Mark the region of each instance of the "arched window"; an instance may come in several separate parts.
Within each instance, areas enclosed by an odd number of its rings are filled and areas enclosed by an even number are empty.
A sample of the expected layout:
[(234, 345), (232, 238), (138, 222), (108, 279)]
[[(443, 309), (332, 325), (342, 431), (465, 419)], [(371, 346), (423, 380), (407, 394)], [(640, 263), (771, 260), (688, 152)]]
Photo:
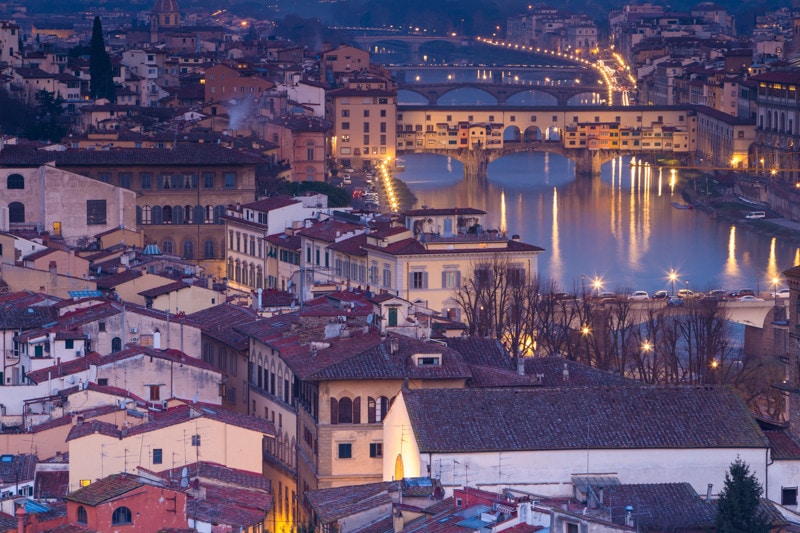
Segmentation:
[(88, 523), (88, 519), (87, 512), (84, 506), (79, 506), (77, 510), (77, 522), (81, 524), (86, 524)]
[(174, 254), (174, 245), (173, 241), (169, 240), (165, 240), (162, 245), (162, 249), (163, 253), (168, 254)]
[(306, 178), (305, 176), (306, 181), (314, 181), (315, 175), (315, 171), (314, 167), (310, 166), (306, 168)]
[(13, 202), (8, 205), (9, 213), (9, 223), (25, 223), (25, 207), (23, 203), (19, 202)]
[(205, 212), (205, 224), (209, 224), (214, 222), (214, 207), (210, 205), (206, 205), (204, 210)]
[(339, 402), (334, 398), (330, 398), (330, 424), (338, 424), (339, 416)]
[(223, 222), (221, 218), (225, 213), (225, 207), (222, 205), (218, 205), (214, 207), (214, 223), (217, 224), (222, 224)]
[(123, 506), (115, 509), (112, 515), (112, 525), (124, 525), (132, 523), (132, 516), (131, 512), (129, 508)]
[(241, 264), (239, 260), (236, 260), (235, 266), (234, 279), (236, 282), (240, 282), (242, 277), (241, 272)]
[(360, 398), (353, 400), (347, 397), (339, 399), (338, 419), (338, 423), (343, 424), (360, 423)]
[(172, 210), (173, 218), (173, 224), (184, 224), (184, 211), (182, 206), (175, 205)]
[(24, 189), (24, 176), (15, 173), (8, 176), (7, 181), (7, 189), (11, 190), (12, 189), (17, 189), (19, 190)]
[(193, 206), (193, 216), (192, 220), (194, 224), (201, 224), (206, 223), (206, 215), (204, 206), (199, 205)]
[(256, 288), (263, 288), (263, 273), (262, 268), (260, 265), (257, 267), (256, 278)]
[(144, 224), (151, 224), (152, 219), (151, 218), (151, 207), (148, 205), (146, 205), (142, 207), (141, 214), (141, 223)]
[(166, 224), (172, 224), (173, 220), (173, 208), (170, 206), (164, 206), (162, 212), (163, 223)]
[(249, 269), (249, 276), (248, 285), (254, 288), (255, 284), (255, 269), (253, 264), (250, 264)]
[(122, 342), (120, 338), (115, 336), (112, 340), (111, 347), (111, 352), (113, 353), (120, 352), (122, 349)]
[(204, 259), (211, 259), (215, 258), (215, 251), (214, 240), (209, 239), (204, 242)]
[(227, 262), (227, 266), (226, 275), (229, 280), (234, 278), (234, 269), (233, 262), (232, 258), (229, 257)]
[(152, 206), (152, 224), (163, 224), (163, 210), (161, 206)]
[(382, 396), (376, 399), (368, 396), (368, 423), (378, 423), (382, 422), (388, 410), (389, 404), (388, 397)]
[(184, 213), (183, 216), (185, 225), (186, 224), (192, 224), (193, 222), (193, 215), (194, 213), (193, 206), (189, 205), (185, 205), (183, 209)]
[(194, 245), (192, 240), (186, 240), (183, 245), (183, 255), (184, 259), (194, 259)]

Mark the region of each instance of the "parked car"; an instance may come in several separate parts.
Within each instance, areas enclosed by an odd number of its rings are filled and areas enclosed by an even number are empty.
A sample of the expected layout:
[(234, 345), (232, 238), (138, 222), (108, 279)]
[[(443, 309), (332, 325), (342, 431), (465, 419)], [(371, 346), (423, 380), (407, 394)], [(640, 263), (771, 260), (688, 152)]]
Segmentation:
[(666, 300), (670, 297), (668, 291), (664, 290), (660, 290), (656, 292), (653, 295), (652, 299), (655, 300)]
[(733, 291), (729, 293), (729, 296), (733, 298), (739, 298), (743, 296), (755, 296), (755, 292), (752, 289), (746, 288), (745, 289), (741, 289)]
[(672, 307), (680, 307), (684, 306), (684, 299), (678, 296), (672, 296), (667, 299), (667, 306)]
[(678, 296), (684, 299), (690, 299), (695, 297), (695, 293), (692, 291), (688, 289), (681, 289), (679, 290), (678, 291)]
[(726, 292), (723, 290), (718, 290), (720, 289), (716, 290), (712, 290), (706, 295), (706, 299), (717, 300), (721, 301), (725, 299), (726, 297)]
[(641, 290), (636, 290), (638, 291), (634, 291), (629, 297), (629, 300), (648, 300), (651, 298), (650, 297), (647, 291)]
[(786, 288), (782, 288), (784, 289), (780, 289), (776, 292), (772, 292), (771, 296), (774, 298), (787, 298), (787, 300), (790, 296), (790, 289)]
[(764, 300), (751, 295), (746, 295), (738, 298), (738, 301), (743, 302), (763, 302)]

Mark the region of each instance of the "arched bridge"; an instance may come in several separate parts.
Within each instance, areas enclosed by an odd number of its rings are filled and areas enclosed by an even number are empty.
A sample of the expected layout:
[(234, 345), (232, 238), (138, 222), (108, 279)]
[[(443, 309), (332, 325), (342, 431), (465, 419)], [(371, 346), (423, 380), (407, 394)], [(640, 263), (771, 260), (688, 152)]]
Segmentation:
[[(776, 302), (770, 299), (761, 301), (747, 301), (727, 300), (718, 302), (719, 308), (724, 312), (727, 319), (732, 322), (755, 328), (764, 329), (770, 321), (775, 319), (773, 311), (785, 309), (783, 306), (776, 306)], [(672, 308), (666, 307), (665, 301), (641, 301), (631, 303), (633, 323), (644, 322), (648, 320), (650, 311), (666, 309), (673, 313), (687, 313), (688, 307), (676, 307)]]
[(394, 33), (381, 34), (375, 33), (370, 35), (365, 34), (352, 37), (350, 41), (362, 49), (369, 50), (374, 47), (381, 44), (387, 44), (400, 43), (406, 46), (412, 58), (419, 58), (420, 50), (421, 46), (435, 42), (444, 42), (456, 46), (460, 46), (467, 45), (471, 39), (466, 37), (439, 35), (405, 35)]
[(475, 180), (479, 182), (485, 182), (488, 178), (488, 164), (500, 158), (511, 154), (525, 152), (546, 152), (560, 155), (575, 162), (576, 166), (576, 176), (596, 176), (600, 174), (602, 164), (624, 155), (631, 155), (617, 150), (594, 150), (565, 148), (560, 142), (536, 141), (506, 141), (502, 147), (493, 148), (477, 145), (455, 149), (431, 148), (418, 147), (406, 149), (397, 149), (398, 156), (415, 153), (431, 153), (454, 158), (464, 165), (464, 180)]
[(490, 95), (496, 99), (498, 105), (502, 105), (510, 98), (517, 94), (535, 91), (547, 94), (556, 97), (556, 106), (566, 106), (569, 99), (582, 94), (592, 95), (594, 99), (599, 100), (601, 95), (607, 94), (607, 87), (591, 85), (531, 85), (489, 82), (485, 83), (476, 82), (470, 83), (458, 82), (460, 83), (420, 84), (402, 83), (398, 85), (398, 89), (416, 93), (425, 98), (429, 105), (436, 105), (442, 96), (453, 91), (467, 88), (480, 90)]

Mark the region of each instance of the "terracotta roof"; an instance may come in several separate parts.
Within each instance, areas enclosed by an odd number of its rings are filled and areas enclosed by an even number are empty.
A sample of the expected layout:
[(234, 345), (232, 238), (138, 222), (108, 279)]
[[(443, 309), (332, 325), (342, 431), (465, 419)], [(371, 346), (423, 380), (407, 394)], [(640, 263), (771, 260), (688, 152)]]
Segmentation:
[(306, 491), (305, 496), (315, 513), (323, 524), (330, 524), (338, 520), (360, 512), (368, 511), (382, 505), (391, 505), (392, 499), (389, 493), (393, 485), (396, 491), (399, 484), (395, 482), (381, 482)]
[[(539, 384), (548, 387), (563, 387), (604, 386), (645, 386), (642, 382), (625, 378), (617, 374), (595, 368), (558, 356), (550, 356), (548, 357), (526, 357), (524, 361), (526, 374), (536, 379)], [(568, 372), (568, 379), (564, 380), (564, 364)]]
[(0, 330), (13, 330), (38, 328), (45, 324), (51, 323), (57, 319), (57, 311), (51, 306), (30, 305), (24, 304), (16, 305), (12, 303), (2, 303), (0, 306)]
[(473, 365), (489, 366), (514, 371), (516, 367), (514, 362), (502, 346), (499, 340), (480, 337), (468, 336), (470, 337), (459, 337), (443, 339), (449, 347), (459, 352), (466, 363)]
[(800, 459), (800, 445), (792, 436), (788, 430), (762, 430), (769, 441), (770, 447), (772, 451), (772, 458), (776, 460), (795, 460)]
[(97, 279), (96, 284), (98, 290), (110, 290), (118, 286), (143, 276), (143, 272), (139, 270), (128, 269), (114, 274), (101, 276)]
[(365, 227), (330, 219), (323, 222), (313, 225), (309, 228), (298, 230), (297, 234), (311, 239), (320, 240), (332, 243), (336, 241), (337, 237), (350, 232), (365, 231)]
[(300, 250), (301, 244), (301, 238), (296, 235), (287, 235), (285, 232), (266, 236), (267, 241), (277, 246), (291, 250)]
[(188, 315), (187, 318), (198, 324), (201, 332), (217, 341), (225, 344), (238, 351), (248, 350), (249, 345), (249, 337), (233, 327), (234, 325), (238, 326), (258, 320), (258, 314), (250, 308), (232, 305), (227, 303), (211, 307)]
[(328, 249), (341, 252), (353, 256), (366, 256), (368, 251), (362, 247), (367, 244), (367, 235), (361, 234), (332, 244), (328, 246)]
[(138, 293), (138, 294), (147, 298), (152, 298), (191, 287), (191, 285), (181, 281), (175, 281), (161, 286), (152, 288)]
[(99, 367), (115, 363), (123, 360), (146, 356), (152, 358), (162, 359), (178, 363), (182, 365), (191, 366), (217, 373), (221, 372), (219, 369), (211, 365), (196, 357), (192, 357), (178, 350), (172, 349), (157, 349), (141, 346), (132, 346), (124, 350), (106, 355), (93, 360), (93, 364)]
[(46, 499), (60, 499), (68, 494), (69, 482), (69, 474), (68, 470), (54, 471), (46, 470), (42, 470), (35, 473), (34, 493), (34, 497)]
[(91, 506), (96, 506), (106, 501), (116, 498), (133, 490), (137, 489), (145, 484), (138, 477), (126, 474), (118, 474), (105, 477), (75, 491), (65, 496), (66, 500), (84, 504)]
[(232, 411), (217, 405), (211, 405), (200, 403), (194, 403), (190, 405), (180, 405), (170, 408), (165, 411), (155, 411), (150, 413), (150, 420), (145, 423), (129, 428), (124, 432), (113, 424), (93, 420), (73, 427), (65, 440), (69, 441), (95, 433), (99, 433), (120, 439), (146, 433), (201, 418), (208, 418), (225, 424), (232, 425), (269, 435), (276, 435), (275, 425), (267, 420)]
[(35, 383), (41, 383), (51, 378), (66, 376), (88, 370), (90, 366), (100, 357), (95, 352), (82, 357), (48, 367), (27, 373), (26, 376)]
[[(333, 362), (306, 377), (310, 381), (343, 380), (370, 380), (374, 379), (401, 380), (406, 378), (431, 380), (438, 379), (465, 379), (470, 377), (471, 373), (458, 352), (438, 343), (421, 341), (404, 336), (397, 336), (390, 339), (378, 339), (358, 352), (356, 346), (349, 349), (349, 353), (339, 361)], [(413, 358), (414, 354), (436, 354), (441, 356), (439, 365), (418, 365)], [(392, 354), (391, 345), (393, 340), (398, 343), (398, 350)], [(321, 349), (314, 358), (319, 358), (328, 349)]]
[(36, 464), (38, 459), (36, 455), (32, 454), (19, 454), (13, 456), (12, 462), (0, 462), (0, 484), (12, 484), (16, 482), (26, 482), (34, 480)]
[(792, 84), (800, 84), (800, 71), (780, 71), (768, 72), (751, 77), (750, 80), (761, 82), (759, 81)]
[(0, 166), (9, 167), (25, 167), (38, 166), (55, 161), (57, 167), (90, 166), (170, 165), (205, 166), (238, 165), (251, 165), (262, 164), (266, 162), (265, 158), (228, 149), (215, 144), (179, 143), (172, 149), (150, 148), (124, 148), (108, 150), (85, 150), (71, 149), (64, 151), (53, 151), (37, 150), (26, 146), (14, 145), (6, 145), (0, 154)]
[[(403, 390), (412, 426), (421, 453), (591, 449), (743, 447), (748, 448), (767, 448), (768, 442), (741, 399), (730, 389), (719, 387), (584, 387), (580, 388), (445, 389)], [(581, 424), (564, 423), (574, 419), (581, 416)]]
[(267, 212), (284, 207), (301, 203), (301, 202), (285, 195), (276, 196), (267, 198), (241, 205), (245, 208), (263, 212)]
[(603, 506), (611, 511), (611, 521), (618, 525), (625, 525), (625, 507), (630, 505), (634, 507), (637, 528), (642, 531), (698, 531), (714, 529), (716, 514), (715, 506), (699, 496), (689, 483), (664, 483), (660, 484), (614, 485), (603, 488)]

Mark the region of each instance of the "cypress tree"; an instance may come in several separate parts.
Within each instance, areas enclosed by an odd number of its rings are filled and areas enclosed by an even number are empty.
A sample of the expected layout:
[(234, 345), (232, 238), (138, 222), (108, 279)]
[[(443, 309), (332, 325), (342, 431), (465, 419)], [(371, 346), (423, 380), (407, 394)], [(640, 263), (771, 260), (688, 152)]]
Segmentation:
[(89, 67), (90, 81), (90, 95), (91, 99), (105, 98), (112, 102), (116, 102), (115, 92), (115, 88), (113, 80), (113, 69), (110, 57), (105, 48), (101, 22), (99, 16), (94, 17), (92, 38), (90, 45), (90, 63)]
[(754, 474), (750, 472), (748, 465), (738, 457), (726, 474), (724, 485), (719, 495), (716, 520), (717, 532), (722, 533), (769, 533), (770, 525), (758, 508), (763, 489)]

